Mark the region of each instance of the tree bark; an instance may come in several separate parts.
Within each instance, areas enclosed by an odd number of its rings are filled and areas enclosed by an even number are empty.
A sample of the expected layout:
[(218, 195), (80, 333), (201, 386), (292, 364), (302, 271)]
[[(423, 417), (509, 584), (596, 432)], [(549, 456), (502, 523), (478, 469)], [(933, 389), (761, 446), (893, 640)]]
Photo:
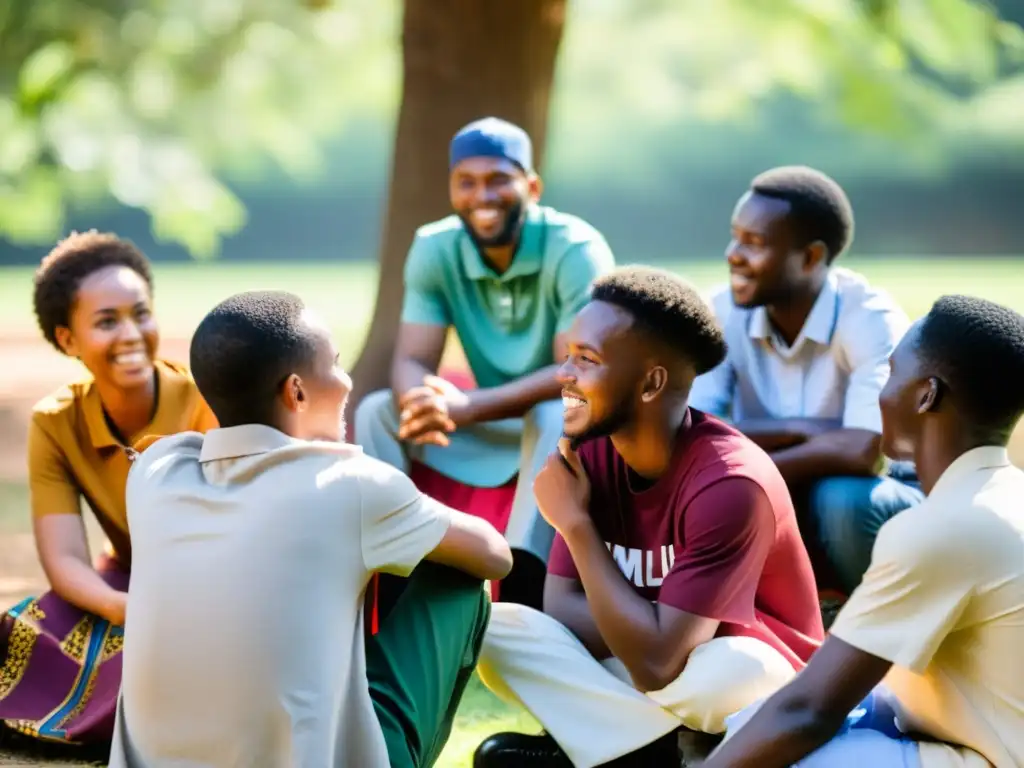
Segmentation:
[(447, 190), (449, 139), (467, 122), (493, 114), (522, 126), (533, 139), (535, 163), (543, 157), (553, 76), (565, 21), (566, 0), (405, 0), (402, 35), (403, 63), (403, 89), (390, 175), (388, 204), (384, 223), (376, 304), (366, 340), (352, 372), (355, 389), (350, 402), (353, 409), (367, 392), (388, 386), (390, 365), (400, 318), (403, 266), (414, 232), (420, 226), (450, 213)]

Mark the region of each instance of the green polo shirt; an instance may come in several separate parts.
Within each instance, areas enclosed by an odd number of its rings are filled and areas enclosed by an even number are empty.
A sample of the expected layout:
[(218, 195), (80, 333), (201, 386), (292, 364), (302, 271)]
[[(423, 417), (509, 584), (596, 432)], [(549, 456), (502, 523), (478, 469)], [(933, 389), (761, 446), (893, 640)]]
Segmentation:
[(408, 255), (404, 274), (405, 290), (401, 321), (405, 323), (454, 327), (478, 386), (496, 387), (553, 364), (553, 342), (556, 335), (568, 329), (577, 312), (588, 302), (591, 281), (614, 268), (614, 257), (603, 235), (582, 219), (534, 204), (528, 211), (519, 247), (508, 270), (499, 276), (484, 261), (457, 215), (420, 227)]

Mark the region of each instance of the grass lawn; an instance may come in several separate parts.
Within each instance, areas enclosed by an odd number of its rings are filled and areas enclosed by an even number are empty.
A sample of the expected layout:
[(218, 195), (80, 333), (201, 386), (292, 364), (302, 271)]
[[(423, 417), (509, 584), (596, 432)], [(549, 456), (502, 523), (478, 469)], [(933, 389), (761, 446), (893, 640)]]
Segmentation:
[[(235, 292), (252, 289), (282, 289), (297, 293), (324, 316), (334, 330), (343, 358), (355, 358), (372, 311), (376, 284), (376, 265), (365, 263), (293, 263), (247, 265), (212, 263), (157, 265), (155, 272), (157, 310), (165, 336), (188, 337), (205, 312), (220, 300)], [(913, 318), (925, 312), (933, 299), (944, 293), (956, 292), (980, 295), (1024, 310), (1024, 263), (1017, 259), (916, 259), (894, 258), (860, 259), (842, 260), (844, 265), (864, 272), (873, 283), (889, 290)], [(0, 327), (11, 333), (29, 335), (37, 333), (31, 308), (31, 268), (0, 268)], [(724, 263), (716, 258), (666, 264), (705, 290), (726, 279)]]
[[(209, 264), (163, 265), (156, 267), (156, 301), (165, 336), (187, 337), (204, 313), (216, 302), (237, 291), (260, 288), (282, 289), (296, 292), (325, 317), (333, 329), (344, 359), (354, 360), (372, 310), (376, 281), (376, 267), (365, 263), (344, 265), (293, 263), (274, 265)], [(913, 318), (924, 313), (934, 298), (945, 293), (965, 293), (983, 296), (1024, 311), (1024, 261), (1004, 259), (904, 259), (896, 258), (861, 260), (850, 258), (844, 265), (864, 272), (874, 284), (888, 289)], [(533, 730), (538, 727), (529, 716), (501, 704), (475, 679), (463, 701), (453, 735), (439, 765), (443, 768), (469, 767), (473, 748), (487, 735), (500, 730)], [(7, 332), (25, 336), (36, 333), (31, 307), (31, 269), (0, 267), (0, 321)], [(24, 486), (0, 484), (0, 536), (27, 529), (27, 495)], [(704, 290), (724, 280), (724, 266), (719, 259), (666, 264), (687, 277)]]

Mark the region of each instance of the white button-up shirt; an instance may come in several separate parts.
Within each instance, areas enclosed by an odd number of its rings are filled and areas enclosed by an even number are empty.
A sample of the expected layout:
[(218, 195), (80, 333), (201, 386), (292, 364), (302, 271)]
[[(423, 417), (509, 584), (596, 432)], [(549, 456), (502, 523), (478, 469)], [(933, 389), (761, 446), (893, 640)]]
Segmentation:
[(690, 397), (691, 407), (736, 421), (747, 419), (823, 418), (841, 420), (843, 427), (882, 432), (878, 398), (889, 376), (888, 358), (910, 324), (905, 313), (886, 292), (871, 287), (863, 276), (846, 269), (833, 267), (797, 339), (790, 347), (774, 332), (764, 307), (736, 308), (727, 286), (716, 291), (710, 301), (724, 330), (729, 352), (723, 364), (696, 379)]

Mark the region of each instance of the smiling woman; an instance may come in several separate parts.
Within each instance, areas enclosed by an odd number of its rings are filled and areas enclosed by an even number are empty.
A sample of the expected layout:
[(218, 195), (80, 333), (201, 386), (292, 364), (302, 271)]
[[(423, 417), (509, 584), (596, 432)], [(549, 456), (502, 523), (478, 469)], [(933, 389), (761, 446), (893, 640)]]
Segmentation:
[[(41, 563), (53, 589), (39, 598), (26, 600), (0, 616), (0, 724), (33, 737), (62, 742), (109, 743), (120, 681), (120, 657), (131, 555), (124, 496), (130, 461), (128, 448), (147, 435), (165, 435), (188, 430), (205, 431), (216, 423), (185, 367), (158, 359), (159, 333), (152, 306), (152, 277), (149, 262), (133, 245), (111, 234), (72, 234), (44, 258), (35, 276), (34, 309), (42, 335), (56, 350), (80, 361), (90, 374), (45, 398), (34, 407), (28, 438), (29, 481), (34, 532)], [(111, 544), (95, 566), (90, 561), (80, 501), (84, 497)]]

